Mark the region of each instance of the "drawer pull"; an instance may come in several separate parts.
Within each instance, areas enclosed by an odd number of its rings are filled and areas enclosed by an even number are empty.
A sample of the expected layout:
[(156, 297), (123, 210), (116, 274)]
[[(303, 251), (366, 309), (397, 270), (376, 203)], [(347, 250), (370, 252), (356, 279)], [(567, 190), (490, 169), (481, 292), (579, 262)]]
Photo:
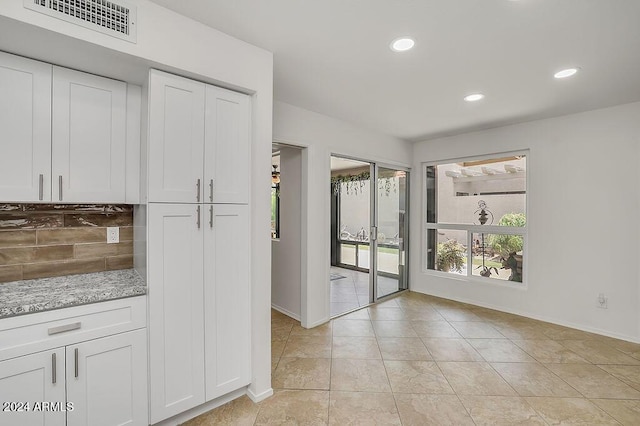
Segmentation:
[(54, 327), (48, 329), (48, 335), (52, 335), (70, 331), (80, 329), (81, 327), (81, 322), (77, 322), (77, 323), (68, 324), (60, 326)]

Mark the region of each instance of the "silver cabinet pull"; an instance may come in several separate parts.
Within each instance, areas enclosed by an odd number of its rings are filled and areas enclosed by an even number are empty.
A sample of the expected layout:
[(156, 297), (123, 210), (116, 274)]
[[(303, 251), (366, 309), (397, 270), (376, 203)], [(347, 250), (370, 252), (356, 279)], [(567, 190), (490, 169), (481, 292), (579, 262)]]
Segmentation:
[(78, 378), (79, 374), (79, 368), (78, 364), (79, 356), (79, 352), (78, 348), (75, 348), (74, 353), (75, 369), (74, 367), (75, 378)]
[(44, 176), (43, 174), (39, 174), (39, 200), (42, 201), (43, 199), (43, 182)]
[(196, 186), (197, 190), (197, 197), (196, 195), (197, 202), (200, 202), (200, 197), (201, 181), (199, 177), (197, 180)]
[(213, 206), (210, 206), (210, 221), (209, 219), (210, 228), (213, 228)]
[(57, 380), (57, 371), (56, 353), (52, 353), (52, 383), (55, 384)]
[(81, 322), (75, 322), (77, 323), (68, 324), (50, 328), (48, 330), (48, 335), (52, 335), (79, 329), (81, 328)]
[(212, 179), (211, 178), (209, 186), (210, 188), (210, 194), (209, 199), (210, 197), (210, 202), (213, 202), (214, 192), (214, 180)]
[(59, 201), (62, 201), (63, 199), (63, 179), (62, 175), (59, 175)]
[(199, 205), (197, 207), (197, 227), (199, 230), (201, 225), (200, 220), (200, 211), (201, 209)]

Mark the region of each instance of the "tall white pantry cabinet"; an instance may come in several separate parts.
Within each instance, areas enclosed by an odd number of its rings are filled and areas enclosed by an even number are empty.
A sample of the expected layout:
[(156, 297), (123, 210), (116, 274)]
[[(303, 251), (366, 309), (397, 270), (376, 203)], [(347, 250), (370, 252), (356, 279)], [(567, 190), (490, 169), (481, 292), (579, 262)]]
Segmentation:
[(250, 233), (249, 210), (250, 142), (250, 98), (246, 95), (158, 71), (150, 72), (148, 124), (148, 231), (147, 254), (149, 319), (150, 403), (151, 423), (155, 423), (250, 384)]

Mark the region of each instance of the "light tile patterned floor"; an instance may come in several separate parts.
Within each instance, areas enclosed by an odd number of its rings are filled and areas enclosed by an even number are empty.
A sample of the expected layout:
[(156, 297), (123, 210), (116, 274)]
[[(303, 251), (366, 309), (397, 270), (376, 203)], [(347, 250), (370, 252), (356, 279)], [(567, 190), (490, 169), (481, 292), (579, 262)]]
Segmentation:
[(272, 367), (274, 396), (258, 404), (242, 397), (188, 422), (188, 426), (203, 425), (510, 425), (516, 424), (547, 425), (640, 425), (640, 346), (630, 343), (478, 307), (413, 293), (407, 293), (384, 303), (353, 313), (311, 330), (302, 329), (297, 322), (277, 312), (272, 312)]
[[(331, 266), (331, 273), (343, 277), (331, 280), (330, 285), (331, 316), (335, 316), (369, 304), (369, 274), (349, 269)], [(378, 276), (378, 297), (383, 297), (394, 293), (398, 291), (398, 280), (386, 277)]]

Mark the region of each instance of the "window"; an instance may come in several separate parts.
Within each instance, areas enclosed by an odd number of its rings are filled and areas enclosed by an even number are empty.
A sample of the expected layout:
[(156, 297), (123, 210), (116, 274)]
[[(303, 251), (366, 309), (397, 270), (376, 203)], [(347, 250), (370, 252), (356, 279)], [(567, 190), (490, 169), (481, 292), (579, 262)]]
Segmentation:
[(527, 167), (525, 152), (515, 155), (503, 155), (444, 163), (425, 165), (426, 189), (426, 269), (462, 276), (523, 283), (524, 256), (526, 237), (526, 191)]

